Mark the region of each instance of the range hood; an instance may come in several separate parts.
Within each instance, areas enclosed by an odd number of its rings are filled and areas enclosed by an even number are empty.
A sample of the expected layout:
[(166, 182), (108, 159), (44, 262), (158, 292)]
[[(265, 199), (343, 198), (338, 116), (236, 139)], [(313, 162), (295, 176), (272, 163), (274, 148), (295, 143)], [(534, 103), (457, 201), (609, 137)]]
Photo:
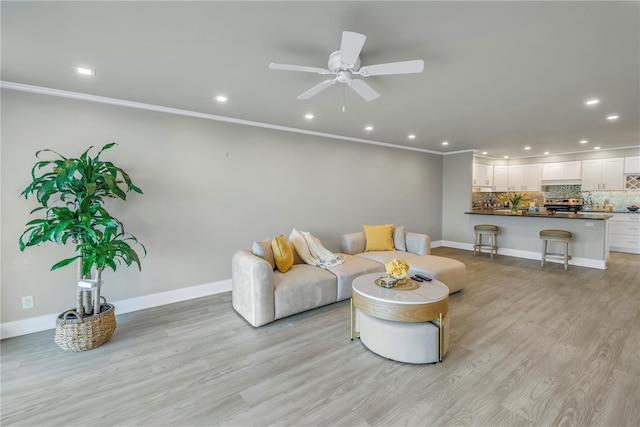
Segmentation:
[(545, 179), (547, 180), (544, 179), (543, 178), (541, 182), (543, 186), (546, 185), (581, 185), (581, 179)]

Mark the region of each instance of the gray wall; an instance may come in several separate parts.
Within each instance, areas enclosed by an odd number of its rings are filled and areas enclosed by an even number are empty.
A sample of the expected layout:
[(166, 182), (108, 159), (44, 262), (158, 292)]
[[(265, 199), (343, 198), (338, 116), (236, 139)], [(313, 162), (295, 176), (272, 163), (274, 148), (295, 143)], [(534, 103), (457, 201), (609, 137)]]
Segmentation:
[[(75, 290), (75, 269), (70, 266), (51, 273), (49, 267), (60, 259), (73, 254), (73, 248), (47, 244), (19, 252), (17, 240), (30, 216), (35, 201), (20, 198), (19, 194), (29, 181), (29, 173), (39, 149), (50, 148), (69, 156), (77, 156), (90, 145), (98, 146), (114, 140), (120, 145), (106, 153), (105, 157), (125, 169), (144, 191), (144, 195), (131, 194), (126, 203), (113, 202), (108, 207), (147, 247), (149, 254), (143, 261), (143, 272), (124, 267), (116, 272), (106, 272), (103, 292), (112, 301), (230, 279), (230, 256), (237, 248), (249, 246), (255, 240), (282, 233), (287, 237), (293, 227), (313, 232), (330, 250), (338, 251), (341, 233), (360, 230), (363, 223), (391, 223), (406, 225), (408, 230), (431, 234), (433, 240), (441, 239), (442, 207), (442, 156), (167, 114), (7, 90), (2, 90), (1, 216), (2, 256), (2, 323), (60, 312), (74, 306)], [(34, 295), (35, 309), (21, 310), (21, 296)], [(462, 180), (469, 186), (472, 161), (468, 158), (469, 175)], [(470, 188), (466, 189), (465, 199), (470, 198)]]
[(472, 170), (473, 156), (471, 151), (443, 156), (443, 170), (442, 185), (443, 189), (442, 210), (442, 239), (451, 242), (473, 242), (473, 232), (469, 233), (469, 215), (463, 214), (470, 209), (472, 196)]

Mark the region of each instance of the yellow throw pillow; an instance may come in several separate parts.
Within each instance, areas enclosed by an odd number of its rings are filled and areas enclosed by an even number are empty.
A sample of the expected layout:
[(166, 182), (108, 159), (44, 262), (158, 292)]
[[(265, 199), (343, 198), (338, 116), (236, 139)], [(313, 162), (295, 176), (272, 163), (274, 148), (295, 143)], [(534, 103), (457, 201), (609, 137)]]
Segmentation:
[(291, 247), (283, 236), (284, 235), (279, 235), (272, 240), (271, 244), (276, 266), (279, 271), (285, 273), (292, 267), (294, 260), (294, 256), (293, 251)]
[(363, 225), (365, 235), (366, 243), (365, 251), (380, 251), (393, 250), (395, 249), (393, 237), (394, 225), (392, 224), (384, 224), (382, 225)]

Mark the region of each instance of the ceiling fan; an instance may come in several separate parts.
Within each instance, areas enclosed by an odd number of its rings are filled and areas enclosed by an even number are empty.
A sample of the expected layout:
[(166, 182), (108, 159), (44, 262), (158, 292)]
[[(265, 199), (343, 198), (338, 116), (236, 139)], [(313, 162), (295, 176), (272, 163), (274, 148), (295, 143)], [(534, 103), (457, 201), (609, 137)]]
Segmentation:
[(331, 53), (328, 62), (328, 69), (305, 66), (271, 63), (268, 68), (277, 70), (300, 71), (326, 75), (330, 74), (336, 76), (320, 83), (300, 95), (298, 99), (305, 100), (310, 98), (336, 83), (343, 83), (351, 88), (366, 101), (371, 101), (381, 96), (371, 86), (357, 76), (362, 77), (397, 74), (422, 73), (424, 66), (424, 60), (413, 60), (365, 66), (360, 67), (360, 54), (366, 40), (366, 36), (355, 32), (343, 31), (340, 49)]

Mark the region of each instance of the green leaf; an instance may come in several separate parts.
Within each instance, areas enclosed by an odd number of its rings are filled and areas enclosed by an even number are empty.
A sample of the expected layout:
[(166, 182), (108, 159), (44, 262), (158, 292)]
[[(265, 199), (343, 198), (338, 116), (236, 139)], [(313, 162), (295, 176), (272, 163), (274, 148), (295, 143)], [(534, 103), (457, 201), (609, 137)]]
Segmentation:
[(97, 184), (94, 182), (87, 184), (87, 195), (90, 196), (94, 195), (96, 191), (97, 187)]
[(51, 267), (51, 271), (54, 271), (60, 268), (70, 264), (82, 257), (78, 255), (73, 257), (62, 260), (55, 264)]

